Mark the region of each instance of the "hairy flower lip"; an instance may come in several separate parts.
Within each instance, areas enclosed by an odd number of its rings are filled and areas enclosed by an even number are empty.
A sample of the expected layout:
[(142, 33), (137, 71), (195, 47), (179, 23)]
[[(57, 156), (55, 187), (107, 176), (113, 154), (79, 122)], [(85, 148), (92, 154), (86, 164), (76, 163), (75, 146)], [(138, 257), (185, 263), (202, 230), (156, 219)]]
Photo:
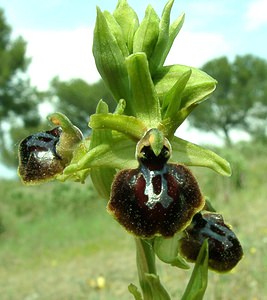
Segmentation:
[(60, 137), (63, 131), (61, 127), (57, 127), (52, 130), (38, 133), (32, 135), (26, 138), (20, 143), (19, 148), (19, 166), (18, 170), (21, 177), (24, 182), (31, 184), (40, 181), (48, 179), (59, 173), (63, 171), (65, 165), (64, 160), (57, 152), (56, 148), (58, 143), (59, 143)]
[(180, 246), (179, 246), (181, 254), (189, 261), (196, 261), (198, 253), (205, 239), (208, 239), (209, 251), (209, 268), (215, 271), (222, 272), (228, 272), (236, 266), (243, 256), (243, 252), (242, 247), (234, 232), (232, 230), (229, 225), (225, 224), (222, 215), (213, 212), (201, 211), (194, 216), (192, 222), (185, 230), (185, 235), (180, 241)]
[(182, 165), (176, 164), (168, 164), (167, 162), (170, 157), (169, 149), (164, 145), (169, 145), (168, 140), (161, 140), (162, 148), (158, 156), (153, 151), (151, 145), (154, 141), (151, 129), (140, 141), (137, 145), (137, 155), (139, 167), (135, 169), (125, 169), (117, 173), (113, 181), (111, 195), (108, 205), (108, 210), (120, 224), (126, 228), (126, 230), (137, 236), (148, 238), (158, 234), (167, 237), (171, 237), (176, 233), (183, 230), (188, 225), (195, 214), (202, 209), (205, 203), (204, 199), (201, 193), (196, 180), (188, 168)]

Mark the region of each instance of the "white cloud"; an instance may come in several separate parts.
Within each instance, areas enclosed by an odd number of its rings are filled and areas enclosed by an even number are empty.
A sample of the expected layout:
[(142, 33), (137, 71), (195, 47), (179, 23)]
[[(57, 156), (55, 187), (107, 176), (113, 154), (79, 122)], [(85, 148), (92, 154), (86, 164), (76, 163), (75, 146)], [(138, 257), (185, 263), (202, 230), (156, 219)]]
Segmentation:
[(213, 33), (203, 32), (186, 32), (182, 31), (177, 38), (174, 43), (172, 48), (166, 61), (167, 64), (183, 64), (195, 67), (201, 67), (205, 63), (214, 58), (224, 55), (226, 55), (231, 52), (231, 48), (229, 44), (222, 35)]
[(247, 11), (245, 15), (246, 23), (246, 28), (249, 30), (253, 30), (257, 29), (262, 26), (267, 24), (267, 0), (257, 0), (255, 1), (251, 1), (247, 8)]
[(32, 84), (36, 85), (41, 89), (47, 89), (50, 81), (53, 77), (58, 75), (61, 80), (68, 80), (74, 78), (82, 78), (90, 82), (94, 82), (100, 78), (100, 77), (94, 63), (92, 52), (93, 30), (88, 28), (78, 28), (74, 30), (62, 30), (58, 31), (50, 30), (45, 31), (33, 30), (22, 30), (19, 32), (27, 42), (27, 56), (32, 58), (28, 71)]
[[(52, 78), (58, 75), (61, 80), (69, 80), (75, 78), (82, 78), (91, 83), (97, 81), (100, 77), (96, 68), (92, 51), (93, 33), (93, 29), (85, 28), (78, 28), (74, 30), (48, 30), (44, 31), (34, 30), (22, 30), (19, 32), (15, 32), (15, 35), (21, 34), (27, 42), (27, 55), (32, 58), (28, 71), (32, 84), (43, 90), (47, 89)], [(209, 60), (229, 52), (229, 46), (222, 36), (218, 34), (198, 32), (198, 33), (182, 31), (177, 38), (167, 59), (166, 64), (174, 64), (176, 63), (199, 67)]]

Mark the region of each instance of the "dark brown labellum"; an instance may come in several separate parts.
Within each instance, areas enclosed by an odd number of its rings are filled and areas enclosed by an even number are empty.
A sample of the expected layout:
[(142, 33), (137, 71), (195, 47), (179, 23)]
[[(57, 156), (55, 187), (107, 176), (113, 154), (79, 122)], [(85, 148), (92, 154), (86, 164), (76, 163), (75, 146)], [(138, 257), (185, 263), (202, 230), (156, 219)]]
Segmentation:
[(223, 218), (220, 214), (203, 211), (195, 215), (190, 226), (185, 231), (185, 235), (180, 242), (180, 250), (182, 255), (190, 261), (196, 261), (201, 246), (205, 239), (208, 239), (209, 251), (209, 267), (214, 270), (221, 272), (226, 272), (234, 268), (243, 256), (243, 251), (239, 241), (234, 233), (229, 226), (225, 224)]
[(108, 209), (120, 223), (130, 232), (138, 236), (148, 238), (160, 233), (163, 236), (169, 237), (173, 236), (176, 232), (182, 230), (190, 223), (192, 218), (195, 213), (202, 209), (204, 201), (198, 186), (197, 182), (189, 169), (182, 165), (166, 163), (170, 155), (168, 147), (164, 146), (158, 156), (155, 155), (149, 146), (145, 146), (140, 150), (139, 161), (139, 167), (136, 169), (122, 170), (115, 177), (112, 188), (111, 198), (108, 204)]
[(61, 135), (62, 131), (61, 127), (57, 127), (52, 130), (38, 133), (32, 135), (23, 140), (20, 144), (19, 149), (19, 157), (20, 161), (19, 168), (19, 173), (23, 181), (27, 183), (31, 183), (48, 179), (61, 172), (64, 168), (64, 163), (61, 157), (57, 154), (56, 147)]

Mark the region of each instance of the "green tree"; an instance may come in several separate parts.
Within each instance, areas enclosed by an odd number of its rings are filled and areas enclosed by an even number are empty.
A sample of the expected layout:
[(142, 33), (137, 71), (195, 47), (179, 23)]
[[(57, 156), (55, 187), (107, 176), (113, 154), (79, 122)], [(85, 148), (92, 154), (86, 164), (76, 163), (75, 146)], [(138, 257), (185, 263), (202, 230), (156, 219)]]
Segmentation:
[(81, 79), (75, 79), (68, 81), (60, 81), (57, 77), (52, 80), (51, 85), (50, 91), (51, 97), (56, 96), (57, 100), (55, 105), (57, 110), (67, 115), (72, 121), (76, 125), (83, 131), (88, 131), (88, 126), (89, 116), (95, 112), (97, 104), (101, 98), (106, 101), (111, 109), (115, 109), (115, 102), (112, 98), (111, 94), (107, 88), (106, 89), (105, 83), (101, 80), (93, 84), (89, 84), (85, 81)]
[(0, 158), (1, 162), (7, 164), (13, 162), (14, 164), (14, 154), (10, 147), (13, 143), (10, 134), (9, 134), (12, 128), (23, 128), (36, 126), (39, 122), (38, 108), (37, 105), (38, 104), (40, 95), (35, 88), (30, 85), (30, 81), (26, 78), (25, 73), (30, 61), (26, 56), (26, 43), (21, 36), (11, 41), (11, 27), (8, 25), (4, 15), (4, 11), (0, 8)]
[(267, 90), (267, 61), (252, 55), (245, 55), (243, 56), (237, 56), (233, 62), (230, 62), (227, 57), (221, 57), (210, 61), (204, 65), (202, 69), (213, 77), (218, 81), (218, 85), (213, 95), (213, 102), (205, 103), (197, 108), (192, 114), (189, 119), (192, 125), (201, 130), (211, 131), (219, 135), (223, 135), (227, 144), (231, 144), (230, 132), (234, 129), (240, 129), (246, 131), (252, 135), (261, 130), (266, 126), (266, 120), (267, 100), (266, 96)]

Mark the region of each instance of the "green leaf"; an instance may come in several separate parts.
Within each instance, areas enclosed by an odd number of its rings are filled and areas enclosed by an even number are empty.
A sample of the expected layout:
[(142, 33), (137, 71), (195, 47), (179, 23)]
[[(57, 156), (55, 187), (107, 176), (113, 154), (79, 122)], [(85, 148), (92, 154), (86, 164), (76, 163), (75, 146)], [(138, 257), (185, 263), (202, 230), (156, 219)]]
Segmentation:
[(212, 151), (197, 145), (184, 140), (177, 137), (175, 137), (171, 140), (172, 150), (172, 154), (171, 161), (178, 162), (190, 166), (196, 166), (207, 167), (222, 175), (227, 176), (231, 176), (231, 168), (228, 162), (224, 159)]
[(135, 53), (130, 56), (126, 59), (126, 63), (130, 82), (132, 96), (131, 105), (131, 111), (133, 111), (135, 116), (143, 121), (148, 128), (156, 128), (159, 124), (161, 120), (160, 106), (158, 97), (152, 81), (148, 65), (148, 62), (145, 53)]
[(158, 16), (152, 6), (149, 5), (146, 10), (145, 16), (135, 34), (134, 39), (133, 48), (133, 52), (145, 52), (147, 56), (148, 60), (153, 51), (158, 39), (159, 31), (159, 24), (160, 20)]
[(128, 48), (129, 53), (132, 53), (133, 49), (133, 41), (135, 33), (139, 25), (139, 22), (138, 17), (136, 13), (128, 4), (126, 0), (119, 0), (116, 8), (113, 14), (116, 20), (120, 26), (126, 43)]
[(207, 287), (208, 281), (208, 242), (209, 241), (205, 240), (201, 248), (193, 271), (189, 282), (187, 286), (183, 296), (181, 300), (199, 300), (203, 299)]
[(173, 266), (175, 266), (184, 269), (188, 269), (190, 268), (183, 257), (181, 256), (180, 255), (178, 249), (179, 245), (179, 241), (181, 237), (182, 236), (178, 233), (171, 238), (165, 238), (161, 236), (155, 237), (153, 247), (156, 254), (160, 260)]
[(140, 120), (132, 116), (130, 116), (114, 114), (108, 113), (110, 114), (95, 114), (90, 117), (90, 119), (89, 126), (94, 129), (110, 129), (115, 130), (124, 134), (129, 138), (134, 140), (136, 141), (140, 140), (143, 135), (146, 131), (146, 127), (144, 123)]
[(124, 54), (121, 49), (115, 37), (112, 32), (104, 15), (98, 7), (97, 12), (97, 16), (95, 28), (94, 32), (93, 53), (98, 71), (112, 93), (112, 94), (116, 101), (118, 101), (123, 98), (124, 99), (128, 99), (129, 90), (129, 86), (127, 70), (125, 64), (125, 59)]
[(138, 291), (138, 289), (134, 284), (130, 284), (128, 287), (129, 292), (133, 295), (135, 300), (143, 300), (141, 293)]
[[(147, 273), (146, 276), (147, 282), (150, 287), (150, 289), (152, 297), (151, 299), (156, 300), (171, 300), (171, 299), (167, 292), (161, 283), (158, 275), (149, 273)], [(151, 298), (146, 298), (149, 299)]]

